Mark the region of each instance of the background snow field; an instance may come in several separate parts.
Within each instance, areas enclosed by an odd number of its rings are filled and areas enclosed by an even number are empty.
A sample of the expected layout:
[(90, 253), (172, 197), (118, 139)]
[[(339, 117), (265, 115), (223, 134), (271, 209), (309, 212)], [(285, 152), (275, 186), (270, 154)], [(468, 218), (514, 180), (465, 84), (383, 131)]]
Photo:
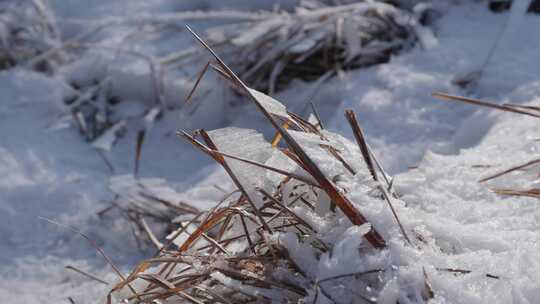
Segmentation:
[[(347, 156), (358, 161), (355, 168), (365, 170), (352, 132), (344, 116), (345, 109), (354, 109), (373, 152), (390, 175), (399, 198), (393, 202), (405, 228), (428, 238), (422, 251), (406, 246), (389, 210), (365, 193), (367, 171), (339, 185), (350, 190), (350, 198), (382, 232), (389, 246), (378, 254), (360, 257), (357, 249), (368, 226), (352, 226), (345, 217), (330, 219), (315, 212), (302, 212), (302, 217), (321, 232), (320, 237), (333, 245), (333, 254), (316, 257), (291, 235), (281, 235), (281, 241), (304, 270), (318, 279), (367, 269), (404, 266), (383, 274), (385, 284), (377, 299), (378, 303), (422, 303), (422, 295), (410, 296), (422, 288), (424, 271), (429, 277), (436, 296), (429, 303), (537, 303), (540, 296), (540, 207), (537, 197), (498, 196), (492, 189), (537, 189), (539, 164), (482, 184), (478, 180), (538, 157), (540, 128), (537, 118), (523, 116), (438, 100), (431, 96), (432, 91), (468, 96), (496, 102), (540, 106), (540, 15), (520, 15), (506, 22), (510, 12), (493, 14), (482, 1), (434, 1), (434, 6), (443, 13), (431, 26), (437, 40), (430, 48), (417, 44), (411, 49), (392, 56), (388, 62), (338, 74), (314, 89), (314, 83), (294, 79), (286, 89), (273, 95), (292, 112), (304, 114), (307, 97), (315, 104), (329, 133), (345, 136), (328, 135), (347, 150)], [(153, 248), (141, 245), (133, 235), (134, 225), (122, 216), (98, 215), (114, 198), (138, 194), (140, 184), (203, 210), (211, 208), (233, 185), (224, 171), (209, 158), (176, 136), (176, 130), (213, 129), (229, 127), (256, 129), (261, 135), (242, 129), (223, 129), (210, 134), (237, 137), (234, 143), (270, 141), (274, 131), (253, 104), (238, 96), (213, 72), (205, 76), (189, 105), (183, 104), (195, 81), (194, 76), (209, 59), (204, 54), (166, 72), (164, 100), (171, 107), (149, 128), (140, 119), (154, 101), (151, 69), (145, 59), (91, 47), (68, 65), (58, 66), (53, 76), (37, 72), (22, 64), (0, 72), (0, 299), (6, 303), (105, 303), (105, 296), (117, 278), (91, 245), (78, 235), (39, 218), (43, 216), (80, 229), (108, 253), (125, 274), (138, 262), (154, 253)], [(63, 36), (72, 38), (102, 22), (134, 21), (120, 26), (107, 26), (94, 36), (92, 42), (114, 49), (150, 54), (153, 59), (199, 46), (186, 30), (177, 30), (168, 37), (132, 38), (133, 32), (145, 30), (136, 20), (196, 10), (243, 12), (284, 9), (292, 12), (298, 3), (292, 0), (266, 1), (209, 1), (132, 0), (112, 1), (51, 0), (38, 2), (47, 3)], [(73, 82), (87, 88), (104, 79), (120, 102), (112, 107), (115, 113), (122, 113), (126, 128), (111, 147), (99, 148), (85, 140), (75, 126), (65, 101), (74, 96)], [(451, 83), (456, 76), (479, 68), (501, 30), (504, 35), (474, 89), (464, 90)], [(363, 289), (347, 280), (328, 283), (328, 289), (346, 303), (364, 303), (349, 290)], [(133, 176), (137, 132), (146, 128), (138, 181)], [(328, 175), (342, 174), (335, 161), (312, 153)], [(216, 24), (227, 24), (227, 20), (193, 20), (188, 22), (200, 33)], [(70, 265), (93, 274), (111, 284), (104, 285), (65, 268)], [(468, 269), (472, 273), (456, 275), (437, 268)], [(255, 170), (245, 173), (251, 183), (259, 173)], [(308, 146), (314, 143), (300, 134), (297, 139)], [(333, 303), (321, 294), (316, 303)], [(238, 147), (225, 147), (224, 151), (236, 152)], [(306, 302), (314, 301), (314, 294), (307, 294)], [(274, 159), (276, 166), (291, 165)]]

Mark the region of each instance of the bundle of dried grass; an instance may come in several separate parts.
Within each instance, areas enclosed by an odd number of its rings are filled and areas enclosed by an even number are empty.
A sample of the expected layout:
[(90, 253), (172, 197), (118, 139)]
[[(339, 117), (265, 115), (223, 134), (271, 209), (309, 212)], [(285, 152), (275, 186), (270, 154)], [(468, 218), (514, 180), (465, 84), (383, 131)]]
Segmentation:
[(159, 249), (163, 246), (155, 231), (156, 227), (159, 228), (159, 236), (170, 233), (183, 223), (195, 219), (202, 211), (190, 204), (185, 202), (180, 194), (163, 179), (137, 179), (132, 175), (119, 175), (111, 178), (110, 183), (110, 191), (115, 195), (108, 207), (98, 212), (98, 216), (102, 217), (109, 216), (115, 216), (110, 213), (119, 214), (125, 218), (131, 225), (134, 238), (141, 249), (146, 249), (149, 245), (153, 245)]
[[(266, 303), (270, 302), (295, 303), (309, 295), (316, 304), (318, 296), (337, 302), (324, 286), (329, 281), (356, 278), (366, 287), (366, 293), (355, 293), (355, 297), (372, 304), (384, 284), (379, 277), (380, 273), (393, 272), (392, 268), (374, 269), (319, 279), (302, 267), (312, 256), (319, 256), (332, 250), (332, 238), (321, 239), (308, 214), (330, 215), (338, 213), (357, 226), (359, 234), (363, 239), (359, 251), (364, 254), (386, 248), (386, 241), (348, 197), (346, 186), (340, 185), (338, 175), (332, 177), (328, 167), (322, 168), (314, 159), (324, 154), (352, 176), (365, 180), (366, 190), (372, 198), (388, 204), (407, 244), (414, 245), (397, 217), (389, 192), (393, 193), (390, 181), (384, 186), (378, 182), (381, 176), (387, 181), (383, 169), (376, 171), (374, 156), (366, 143), (353, 111), (346, 114), (356, 135), (365, 163), (366, 172), (358, 173), (359, 166), (351, 165), (358, 160), (344, 158), (347, 145), (339, 136), (321, 129), (321, 122), (307, 121), (289, 111), (278, 101), (245, 85), (201, 39), (215, 57), (214, 69), (250, 98), (278, 132), (270, 144), (258, 133), (252, 130), (228, 128), (207, 132), (201, 129), (193, 134), (180, 130), (178, 134), (202, 152), (212, 158), (226, 170), (237, 189), (228, 194), (209, 211), (195, 213), (176, 222), (177, 229), (167, 237), (167, 242), (159, 244), (156, 256), (138, 264), (129, 275), (113, 287), (108, 298), (110, 303), (113, 296), (137, 303)], [(423, 296), (427, 299), (434, 297), (426, 273)], [(304, 260), (294, 260), (290, 251), (306, 249)]]
[[(428, 273), (470, 274), (471, 270), (430, 265), (420, 258), (390, 260), (374, 265), (360, 263), (365, 270), (321, 276), (320, 269), (313, 270), (313, 265), (321, 266), (320, 261), (330, 262), (333, 255), (371, 260), (377, 256), (388, 256), (387, 252), (404, 250), (407, 256), (434, 248), (440, 253), (434, 239), (402, 223), (397, 212), (409, 212), (393, 189), (392, 184), (369, 147), (353, 111), (347, 111), (345, 115), (353, 131), (358, 147), (337, 135), (324, 130), (317, 114), (307, 120), (287, 110), (280, 102), (246, 85), (213, 51), (207, 44), (194, 34), (216, 59), (208, 65), (249, 98), (276, 130), (273, 140), (269, 143), (257, 131), (234, 128), (225, 128), (212, 131), (198, 130), (192, 133), (180, 130), (178, 135), (223, 166), (236, 188), (207, 211), (183, 210), (175, 215), (174, 228), (164, 242), (160, 242), (145, 223), (141, 224), (158, 249), (154, 257), (139, 263), (126, 278), (119, 273), (120, 280), (107, 295), (110, 304), (113, 298), (130, 303), (320, 303), (347, 303), (357, 300), (362, 303), (376, 303), (381, 299), (410, 299), (414, 303), (427, 302), (435, 296)], [(129, 207), (131, 199), (125, 200), (125, 206), (142, 216), (159, 218), (170, 216), (172, 207), (143, 187), (139, 187), (135, 192), (141, 203)], [(479, 100), (436, 93), (437, 97), (539, 118), (537, 107), (508, 104), (499, 105)], [(492, 189), (500, 195), (540, 197), (538, 189)], [(483, 179), (482, 182), (537, 164), (540, 160), (534, 160)], [(355, 232), (337, 243), (336, 236), (344, 230), (327, 229), (334, 224)], [(372, 213), (364, 206), (389, 208), (390, 213)], [(400, 276), (401, 269), (405, 269), (405, 285), (395, 286), (396, 278)], [(487, 272), (483, 277), (495, 280), (505, 279)], [(352, 202), (351, 197), (364, 199), (374, 204)], [(157, 211), (150, 201), (166, 208)], [(421, 276), (411, 276), (411, 265)], [(331, 273), (336, 264), (329, 263)], [(361, 157), (365, 165), (357, 165)], [(385, 250), (390, 242), (393, 250)]]
[(266, 92), (273, 92), (284, 88), (292, 79), (315, 80), (327, 73), (341, 70), (358, 68), (388, 61), (391, 55), (408, 48), (419, 38), (426, 47), (434, 43), (434, 36), (429, 30), (421, 25), (420, 21), (429, 6), (420, 6), (415, 14), (383, 2), (366, 2), (343, 5), (325, 5), (318, 1), (303, 1), (294, 13), (280, 12), (265, 14), (262, 18), (248, 22), (243, 22), (210, 29), (208, 37), (210, 43), (216, 44), (225, 42), (228, 50), (234, 54), (232, 59), (241, 77), (257, 89)]
[[(52, 12), (42, 0), (33, 0), (31, 1), (16, 1), (0, 4), (0, 69), (5, 69), (27, 61), (36, 56), (59, 44), (61, 38)], [(37, 70), (48, 72), (54, 70), (57, 64), (65, 58), (63, 52), (59, 52), (47, 60), (41, 60), (34, 63), (31, 67)]]

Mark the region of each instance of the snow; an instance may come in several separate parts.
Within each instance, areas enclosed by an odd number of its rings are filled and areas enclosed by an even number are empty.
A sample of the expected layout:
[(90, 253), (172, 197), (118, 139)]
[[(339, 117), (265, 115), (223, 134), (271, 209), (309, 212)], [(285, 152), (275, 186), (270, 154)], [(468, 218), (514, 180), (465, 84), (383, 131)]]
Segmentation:
[[(352, 177), (344, 167), (317, 145), (325, 140), (293, 133), (329, 177), (344, 176), (339, 185), (389, 243), (388, 250), (361, 256), (357, 249), (365, 243), (360, 237), (371, 227), (351, 225), (344, 216), (327, 217), (328, 199), (321, 197), (315, 212), (295, 207), (297, 214), (319, 231), (320, 239), (334, 245), (333, 252), (318, 257), (292, 234), (276, 235), (302, 269), (318, 280), (345, 273), (381, 268), (391, 269), (381, 274), (381, 292), (376, 294), (360, 280), (344, 279), (320, 284), (344, 301), (353, 299), (352, 290), (386, 303), (421, 303), (425, 270), (436, 296), (430, 303), (534, 303), (540, 295), (539, 231), (540, 209), (535, 199), (498, 196), (488, 188), (537, 188), (538, 165), (479, 185), (479, 179), (537, 157), (539, 127), (535, 119), (434, 100), (429, 94), (436, 91), (464, 94), (451, 83), (455, 75), (478, 68), (510, 13), (490, 14), (481, 3), (448, 4), (443, 16), (434, 26), (435, 38), (425, 32), (423, 44), (392, 58), (390, 62), (365, 69), (349, 71), (325, 82), (314, 92), (313, 84), (297, 81), (274, 97), (294, 112), (305, 114), (305, 96), (311, 95), (328, 128), (327, 140), (337, 143), (360, 175)], [(148, 105), (155, 105), (155, 93), (148, 61), (101, 50), (85, 53), (72, 64), (61, 68), (55, 77), (18, 68), (0, 72), (0, 240), (0, 296), (12, 303), (68, 303), (69, 296), (77, 303), (94, 303), (105, 296), (110, 288), (65, 269), (68, 264), (92, 273), (112, 283), (117, 279), (91, 246), (76, 235), (37, 218), (43, 216), (80, 228), (108, 252), (125, 273), (150, 252), (139, 249), (125, 219), (96, 216), (117, 193), (136, 196), (142, 184), (168, 198), (185, 200), (202, 209), (211, 207), (224, 194), (215, 188), (234, 189), (230, 180), (210, 159), (173, 135), (176, 129), (237, 127), (255, 129), (268, 139), (274, 134), (251, 103), (228, 102), (234, 98), (213, 75), (204, 79), (191, 105), (182, 106), (194, 80), (172, 72), (165, 81), (166, 103), (174, 109), (155, 121), (155, 109), (142, 118)], [(514, 16), (473, 93), (478, 98), (532, 105), (540, 104), (540, 73), (535, 64), (540, 61), (540, 38), (531, 30), (540, 27), (540, 19), (537, 15)], [(291, 11), (295, 1), (187, 1), (180, 3), (162, 0), (146, 1), (98, 1), (50, 0), (54, 14), (58, 19), (106, 20), (142, 12), (149, 14), (196, 9), (272, 9), (275, 3)], [(65, 115), (69, 110), (63, 101), (74, 93), (66, 82), (87, 86), (109, 74), (114, 93), (124, 101), (115, 106), (125, 119), (126, 134), (117, 138), (115, 127), (92, 145), (83, 138)], [(387, 205), (375, 200), (369, 190), (372, 184), (354, 144), (330, 132), (354, 138), (342, 114), (349, 108), (355, 109), (371, 148), (385, 169), (395, 175), (394, 186), (400, 198), (391, 200), (406, 230), (413, 236), (421, 235), (427, 242), (418, 249), (407, 246)], [(158, 54), (174, 47), (192, 47), (190, 38), (184, 32), (176, 43), (133, 43), (134, 49)], [(132, 176), (136, 133), (144, 128), (147, 132), (142, 154), (139, 181)], [(117, 46), (134, 29), (112, 28), (99, 34), (109, 46)], [(301, 170), (279, 156), (250, 151), (259, 161), (281, 168)], [(278, 116), (287, 117), (285, 109), (272, 98), (266, 98), (265, 107)], [(243, 135), (233, 143), (240, 145), (253, 136), (262, 141), (264, 136), (249, 131), (247, 135), (236, 129), (233, 135)], [(473, 270), (470, 274), (454, 275), (435, 268), (455, 268)], [(217, 143), (221, 150), (238, 156), (238, 147), (227, 147), (227, 141)], [(65, 24), (59, 29), (68, 37), (77, 31)], [(238, 282), (218, 273), (215, 278), (237, 286)], [(250, 179), (244, 163), (233, 162)], [(194, 72), (200, 67), (193, 64), (182, 68)], [(112, 173), (99, 152), (114, 166)], [(331, 302), (321, 294), (317, 303)], [(486, 273), (497, 275), (500, 279), (485, 278)], [(213, 132), (216, 142), (225, 137)], [(277, 180), (272, 172), (265, 179)]]

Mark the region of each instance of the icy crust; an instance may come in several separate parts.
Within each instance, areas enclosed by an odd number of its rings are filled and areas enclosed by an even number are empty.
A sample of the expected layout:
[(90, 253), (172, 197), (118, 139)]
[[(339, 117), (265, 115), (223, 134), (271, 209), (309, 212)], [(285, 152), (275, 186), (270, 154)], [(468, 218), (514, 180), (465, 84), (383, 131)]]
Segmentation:
[[(273, 147), (264, 139), (263, 135), (253, 130), (249, 130), (232, 127), (229, 127), (208, 132), (220, 152), (239, 157), (281, 170), (286, 172), (290, 172), (303, 177), (309, 180), (313, 180), (306, 171), (301, 168), (283, 153)], [(275, 190), (275, 186), (284, 178), (283, 174), (269, 170), (241, 161), (233, 159), (228, 157), (224, 157), (225, 162), (235, 176), (241, 184), (254, 198), (259, 196), (257, 189), (261, 188), (271, 192)], [(254, 203), (260, 202), (257, 198)]]
[(253, 89), (248, 89), (250, 93), (254, 96), (265, 109), (267, 111), (272, 114), (283, 117), (284, 118), (288, 118), (289, 116), (287, 113), (286, 107), (281, 103), (275, 99), (265, 94)]
[[(236, 128), (225, 128), (209, 132), (211, 138), (219, 151), (261, 163), (265, 163), (269, 159), (272, 154), (272, 147), (265, 140), (261, 134), (253, 130), (247, 130)], [(250, 190), (263, 186), (263, 178), (266, 174), (266, 170), (235, 159), (225, 158), (225, 162), (240, 183), (246, 190), (250, 192), (250, 196), (256, 196), (255, 192)]]
[[(439, 252), (423, 253), (431, 263), (440, 267), (453, 267), (474, 270), (471, 274), (457, 278), (448, 275), (433, 276), (434, 284), (448, 302), (454, 296), (457, 303), (536, 303), (540, 292), (539, 263), (535, 260), (540, 256), (538, 224), (540, 217), (540, 207), (535, 198), (504, 196), (498, 196), (489, 189), (498, 188), (522, 190), (538, 188), (539, 165), (532, 166), (483, 183), (477, 183), (481, 179), (537, 158), (539, 147), (534, 135), (540, 131), (537, 120), (514, 115), (489, 113), (482, 111), (481, 116), (488, 116), (497, 121), (479, 145), (475, 148), (462, 150), (458, 156), (444, 156), (429, 152), (418, 168), (397, 176), (395, 184), (404, 201), (417, 211), (416, 218), (423, 222), (424, 229), (431, 232)], [(540, 101), (538, 97), (539, 89), (532, 84), (521, 88), (508, 97), (514, 102), (538, 105)], [(485, 272), (501, 276), (499, 280), (485, 278)]]

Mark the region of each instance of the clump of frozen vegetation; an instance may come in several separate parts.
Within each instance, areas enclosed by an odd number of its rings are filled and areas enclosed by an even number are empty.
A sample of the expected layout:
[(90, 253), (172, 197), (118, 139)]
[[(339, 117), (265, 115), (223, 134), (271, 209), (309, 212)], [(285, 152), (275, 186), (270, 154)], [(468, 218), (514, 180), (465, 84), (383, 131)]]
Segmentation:
[[(0, 3), (0, 69), (4, 69), (12, 67), (18, 64), (25, 63), (29, 60), (53, 48), (58, 47), (61, 41), (60, 33), (53, 13), (42, 0), (33, 0), (31, 1), (18, 1), (14, 2), (10, 1)], [(59, 63), (64, 59), (62, 52), (58, 52), (56, 55), (46, 60), (39, 60), (34, 62), (30, 67), (37, 70), (49, 72), (53, 71)]]
[(388, 61), (391, 56), (401, 50), (409, 49), (418, 39), (427, 49), (437, 43), (432, 32), (421, 23), (432, 8), (425, 3), (416, 5), (411, 12), (386, 3), (375, 1), (371, 2), (353, 3), (345, 5), (328, 5), (318, 1), (302, 1), (294, 12), (284, 12), (266, 13), (253, 20), (244, 20), (240, 23), (230, 23), (207, 30), (209, 42), (214, 45), (227, 45), (226, 52), (232, 52), (231, 61), (238, 70), (241, 77), (257, 89), (272, 92), (285, 88), (292, 79), (314, 80), (327, 78), (340, 71), (363, 67)]
[[(522, 294), (534, 286), (524, 281), (520, 288), (513, 286), (522, 279), (501, 270), (494, 264), (478, 264), (494, 250), (509, 252), (511, 239), (518, 242), (524, 241), (512, 233), (501, 236), (489, 235), (490, 228), (472, 224), (469, 228), (482, 230), (474, 233), (452, 220), (435, 219), (429, 212), (429, 207), (417, 208), (425, 200), (432, 200), (431, 191), (415, 191), (424, 187), (427, 180), (437, 181), (424, 166), (426, 161), (441, 161), (428, 155), (417, 174), (405, 175), (396, 188), (373, 154), (352, 111), (346, 111), (346, 117), (356, 137), (356, 144), (332, 132), (326, 131), (315, 115), (307, 121), (289, 111), (278, 101), (245, 85), (218, 57), (213, 67), (249, 98), (277, 131), (270, 143), (257, 131), (232, 127), (210, 131), (200, 130), (192, 134), (180, 130), (179, 135), (224, 168), (236, 189), (227, 194), (208, 211), (181, 214), (175, 220), (178, 227), (162, 242), (153, 240), (158, 250), (154, 257), (138, 264), (131, 273), (114, 286), (109, 296), (117, 300), (172, 303), (183, 302), (201, 302), (242, 303), (246, 302), (307, 303), (449, 303), (482, 303), (481, 297), (497, 301), (514, 298), (517, 292), (524, 301), (530, 296)], [(476, 100), (439, 95), (446, 98), (536, 117), (537, 108), (512, 105), (500, 106)], [(452, 186), (459, 195), (477, 195), (481, 204), (487, 204), (494, 194), (536, 196), (536, 191), (510, 192), (476, 188), (477, 194), (460, 191)], [(447, 201), (452, 194), (441, 181), (433, 183), (434, 188), (443, 187), (437, 197)], [(488, 180), (538, 163), (534, 161), (481, 181)], [(517, 220), (516, 215), (507, 214), (499, 220)], [(453, 211), (449, 205), (449, 213), (462, 212), (468, 208)], [(501, 213), (509, 212), (509, 208), (501, 207)], [(467, 248), (477, 251), (476, 255), (467, 252)], [(487, 253), (478, 252), (478, 248), (485, 248)]]
[[(168, 236), (165, 243), (155, 242), (158, 252), (154, 258), (141, 262), (128, 277), (122, 279), (111, 291), (115, 298), (149, 302), (158, 300), (170, 303), (177, 301), (201, 301), (234, 302), (265, 301), (284, 302), (313, 301), (319, 303), (340, 300), (390, 303), (404, 299), (419, 302), (433, 297), (428, 272), (438, 271), (432, 267), (427, 270), (420, 251), (433, 247), (433, 239), (415, 223), (414, 212), (398, 199), (382, 168), (377, 166), (352, 112), (347, 113), (349, 120), (358, 137), (358, 147), (339, 135), (324, 130), (314, 117), (309, 122), (288, 111), (280, 102), (247, 86), (218, 59), (216, 66), (235, 86), (246, 94), (278, 131), (271, 144), (254, 130), (227, 128), (207, 132), (203, 130), (197, 132), (202, 141), (183, 130), (178, 134), (224, 167), (237, 189), (229, 193), (210, 210), (182, 215), (175, 221), (179, 228)], [(397, 213), (409, 219), (402, 223)]]

